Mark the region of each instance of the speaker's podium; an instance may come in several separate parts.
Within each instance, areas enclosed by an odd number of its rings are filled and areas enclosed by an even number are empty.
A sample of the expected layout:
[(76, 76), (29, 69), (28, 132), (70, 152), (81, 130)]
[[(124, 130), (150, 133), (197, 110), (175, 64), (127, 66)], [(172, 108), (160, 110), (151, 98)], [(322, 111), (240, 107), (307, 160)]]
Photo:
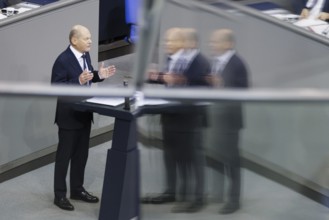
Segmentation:
[[(140, 180), (139, 155), (137, 145), (137, 126), (136, 121), (139, 116), (146, 114), (179, 113), (184, 113), (187, 111), (191, 111), (191, 107), (196, 105), (192, 103), (169, 102), (161, 99), (151, 99), (144, 101), (138, 108), (134, 107), (136, 103), (131, 106), (123, 104), (123, 98), (92, 98), (81, 102), (75, 103), (75, 108), (81, 111), (88, 111), (115, 118), (114, 128), (111, 148), (108, 150), (104, 178), (101, 202), (100, 207), (99, 220), (136, 220), (140, 219)], [(203, 110), (206, 105), (198, 103), (197, 111), (192, 112), (198, 115)]]
[(115, 118), (114, 128), (112, 142), (112, 146), (108, 149), (107, 156), (104, 178), (103, 188), (100, 207), (99, 220), (124, 220), (139, 219), (139, 158), (137, 146), (136, 132), (136, 117), (137, 111), (125, 110), (123, 104), (115, 104), (117, 100), (115, 99), (103, 99), (104, 103), (101, 99), (91, 99), (76, 103), (75, 104), (75, 108), (80, 111), (88, 111)]
[(136, 109), (126, 109), (131, 106), (122, 104), (124, 98), (93, 98), (81, 102), (75, 103), (75, 108), (80, 111), (88, 111), (115, 118), (114, 128), (112, 140), (112, 145), (108, 150), (105, 170), (103, 187), (100, 207), (99, 220), (135, 220), (140, 219), (140, 184), (139, 155), (137, 145), (137, 127), (136, 123), (137, 117), (143, 114), (158, 114), (164, 111), (164, 109), (169, 109), (178, 104), (173, 102), (169, 103), (164, 100), (155, 100), (148, 102), (148, 104)]

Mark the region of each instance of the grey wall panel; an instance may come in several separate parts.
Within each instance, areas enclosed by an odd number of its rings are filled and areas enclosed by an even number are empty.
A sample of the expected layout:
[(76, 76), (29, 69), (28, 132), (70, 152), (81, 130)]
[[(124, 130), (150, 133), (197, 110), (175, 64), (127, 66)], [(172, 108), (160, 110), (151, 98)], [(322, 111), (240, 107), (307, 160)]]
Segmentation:
[(0, 62), (1, 68), (0, 80), (17, 81), (22, 81), (43, 82), (50, 83), (51, 70), (53, 63), (56, 58), (69, 44), (68, 34), (72, 26), (76, 24), (82, 24), (88, 27), (91, 31), (94, 42), (91, 53), (94, 65), (97, 67), (98, 29), (98, 1), (94, 0), (89, 0), (63, 8), (18, 22), (1, 28), (0, 31), (1, 40), (0, 45), (1, 49), (0, 54), (1, 57)]
[(57, 143), (57, 129), (53, 122), (54, 117), (53, 110), (56, 105), (55, 98), (50, 99), (40, 98), (29, 98), (7, 97), (0, 97), (0, 147), (1, 151), (0, 156), (0, 165), (4, 164), (45, 148)]

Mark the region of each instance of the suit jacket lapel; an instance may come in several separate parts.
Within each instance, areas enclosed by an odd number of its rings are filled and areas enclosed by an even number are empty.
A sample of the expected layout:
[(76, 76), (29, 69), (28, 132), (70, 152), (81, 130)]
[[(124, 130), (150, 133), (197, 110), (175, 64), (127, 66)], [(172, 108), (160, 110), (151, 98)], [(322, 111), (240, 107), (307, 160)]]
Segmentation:
[(78, 60), (77, 60), (75, 56), (69, 47), (68, 47), (66, 51), (68, 62), (71, 66), (76, 72), (79, 72), (79, 74), (83, 71), (80, 65)]

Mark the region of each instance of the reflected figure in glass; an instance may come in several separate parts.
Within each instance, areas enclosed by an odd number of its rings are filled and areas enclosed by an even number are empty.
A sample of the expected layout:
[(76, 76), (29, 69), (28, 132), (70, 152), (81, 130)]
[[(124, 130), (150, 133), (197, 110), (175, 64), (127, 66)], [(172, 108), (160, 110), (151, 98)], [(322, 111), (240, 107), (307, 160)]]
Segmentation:
[[(240, 190), (241, 184), (239, 142), (240, 131), (243, 127), (242, 108), (241, 103), (226, 102), (224, 103), (215, 103), (209, 107), (212, 118), (211, 122), (212, 134), (211, 146), (208, 146), (209, 154), (215, 162), (215, 170), (223, 174), (229, 179), (228, 197), (226, 202), (219, 213), (225, 214), (232, 213), (239, 209), (240, 205)], [(244, 62), (240, 57), (235, 49), (235, 41), (233, 31), (229, 29), (220, 29), (214, 31), (211, 36), (209, 45), (213, 56), (211, 76), (207, 76), (210, 84), (217, 88), (248, 88), (248, 73), (247, 68)], [(224, 191), (224, 179), (220, 177), (219, 186)]]
[(304, 7), (301, 12), (300, 16), (304, 19), (313, 19), (328, 20), (329, 18), (329, 1), (327, 0), (308, 0), (304, 6)]
[[(174, 106), (166, 110), (161, 114), (161, 118), (163, 137), (163, 150), (165, 167), (166, 183), (166, 189), (162, 194), (148, 198), (144, 198), (142, 202), (149, 202), (155, 204), (178, 201), (172, 209), (172, 212), (196, 212), (200, 210), (204, 207), (204, 167), (205, 163), (202, 132), (207, 125), (206, 112), (205, 106), (183, 103), (180, 105)], [(198, 38), (196, 30), (189, 28), (170, 28), (166, 33), (165, 42), (167, 61), (163, 73), (149, 72), (149, 82), (163, 83), (169, 88), (176, 88), (210, 86), (205, 76), (210, 73), (210, 65), (208, 59), (202, 54), (198, 48)]]

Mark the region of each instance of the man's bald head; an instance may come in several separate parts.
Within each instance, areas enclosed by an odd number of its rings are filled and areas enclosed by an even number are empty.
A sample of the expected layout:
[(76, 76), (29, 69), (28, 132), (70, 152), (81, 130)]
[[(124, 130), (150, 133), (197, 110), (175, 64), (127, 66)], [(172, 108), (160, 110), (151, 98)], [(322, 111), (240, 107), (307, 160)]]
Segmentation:
[(184, 49), (184, 34), (182, 28), (179, 28), (175, 27), (167, 30), (165, 35), (165, 39), (166, 53), (170, 55), (175, 53), (181, 49)]
[(235, 44), (235, 40), (233, 31), (230, 29), (222, 28), (224, 29), (219, 29), (214, 31), (211, 36), (210, 39), (210, 46), (212, 49), (213, 53), (218, 54), (220, 54), (226, 52), (227, 50), (234, 49)]
[(184, 28), (183, 30), (185, 41), (185, 48), (188, 49), (193, 49), (197, 48), (198, 42), (198, 35), (196, 29), (192, 28)]
[(85, 26), (79, 25), (74, 25), (71, 30), (69, 36), (70, 44), (81, 53), (88, 52), (89, 52), (91, 45), (92, 41), (91, 40), (91, 34), (89, 30)]

